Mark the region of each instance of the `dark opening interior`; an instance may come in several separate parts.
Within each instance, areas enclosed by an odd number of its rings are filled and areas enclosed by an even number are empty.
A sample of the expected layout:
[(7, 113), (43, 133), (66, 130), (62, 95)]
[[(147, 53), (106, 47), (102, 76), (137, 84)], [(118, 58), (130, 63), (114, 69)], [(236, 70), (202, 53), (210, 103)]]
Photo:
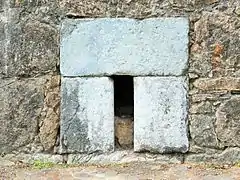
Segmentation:
[(112, 76), (112, 78), (114, 81), (114, 110), (115, 116), (122, 117), (133, 117), (134, 100), (133, 99), (133, 78), (132, 76), (128, 76), (122, 75), (124, 76), (119, 76), (115, 75), (117, 76)]
[(129, 149), (133, 148), (133, 135), (134, 103), (134, 91), (133, 78), (132, 76), (120, 75), (115, 75), (110, 77), (114, 80), (114, 104), (115, 126), (115, 147), (119, 149)]

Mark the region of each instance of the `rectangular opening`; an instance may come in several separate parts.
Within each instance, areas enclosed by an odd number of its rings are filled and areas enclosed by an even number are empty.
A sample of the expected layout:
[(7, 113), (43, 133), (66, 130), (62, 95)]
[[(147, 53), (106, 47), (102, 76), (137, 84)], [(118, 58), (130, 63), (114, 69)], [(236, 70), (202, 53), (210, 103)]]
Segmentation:
[(133, 78), (132, 76), (120, 75), (115, 75), (110, 77), (114, 80), (114, 104), (115, 126), (115, 147), (119, 149), (132, 149), (133, 147), (133, 128), (134, 122), (133, 124), (134, 116), (134, 91)]

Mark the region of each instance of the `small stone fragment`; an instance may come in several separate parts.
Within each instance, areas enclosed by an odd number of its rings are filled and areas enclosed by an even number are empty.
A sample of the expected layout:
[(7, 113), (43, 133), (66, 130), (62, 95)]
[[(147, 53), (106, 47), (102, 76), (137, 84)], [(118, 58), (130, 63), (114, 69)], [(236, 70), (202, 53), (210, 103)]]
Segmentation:
[(219, 78), (200, 78), (196, 80), (195, 81), (193, 84), (196, 88), (203, 90), (209, 91), (210, 90), (240, 90), (240, 78), (228, 77), (223, 77)]
[(133, 124), (134, 126), (133, 118), (126, 118), (116, 117), (115, 115), (115, 137), (118, 143), (119, 147), (119, 148), (124, 149), (128, 149), (133, 148)]

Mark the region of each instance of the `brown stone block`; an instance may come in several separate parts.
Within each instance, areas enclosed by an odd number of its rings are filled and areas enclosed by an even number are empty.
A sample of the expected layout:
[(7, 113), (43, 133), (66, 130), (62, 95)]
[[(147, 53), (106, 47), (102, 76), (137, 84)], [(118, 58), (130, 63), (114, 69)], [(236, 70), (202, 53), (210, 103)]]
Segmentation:
[(227, 92), (229, 91), (211, 91), (210, 93), (202, 94), (197, 94), (191, 95), (191, 102), (195, 103), (198, 102), (198, 103), (204, 101), (216, 101), (221, 100), (228, 99), (232, 96)]
[(201, 147), (206, 147), (217, 148), (218, 146), (218, 142), (217, 137), (215, 132), (215, 128), (214, 126), (216, 119), (213, 115), (207, 115), (200, 114), (196, 115), (190, 115), (189, 117), (189, 121), (190, 135), (193, 142), (193, 144), (195, 144)]
[(240, 101), (240, 97), (236, 96), (236, 97), (226, 101), (220, 105), (220, 106), (217, 110), (216, 115), (217, 119), (216, 122), (216, 131), (218, 138), (224, 146), (229, 146), (233, 147), (235, 146), (240, 147)]
[(0, 153), (10, 153), (13, 151), (23, 151), (27, 153), (36, 151), (40, 148), (35, 148), (35, 145), (41, 147), (40, 143), (37, 137), (40, 130), (40, 138), (43, 145), (47, 150), (54, 145), (59, 124), (59, 95), (58, 91), (59, 87), (59, 78), (56, 76), (43, 76), (38, 78), (16, 79), (17, 78), (3, 79), (0, 80)]
[(46, 151), (51, 150), (54, 146), (55, 145), (59, 129), (60, 117), (60, 111), (59, 113), (60, 107), (60, 76), (54, 76), (50, 78), (49, 78), (46, 83), (44, 87), (45, 98), (44, 101), (44, 106), (42, 111), (42, 115), (43, 119), (40, 125), (40, 130), (39, 135), (41, 143)]
[(213, 103), (208, 102), (210, 101), (206, 101), (204, 102), (196, 103), (192, 103), (190, 106), (189, 112), (192, 114), (203, 114), (212, 113), (214, 112), (214, 108), (212, 104)]
[(116, 117), (115, 115), (115, 140), (117, 141), (116, 144), (117, 147), (125, 149), (129, 148), (133, 148), (133, 127), (134, 123), (133, 122), (133, 118), (126, 118)]
[[(202, 77), (209, 77), (210, 75), (216, 77), (234, 76), (237, 77), (236, 73), (239, 69), (239, 55), (240, 50), (239, 47), (240, 39), (235, 37), (240, 37), (239, 25), (240, 21), (236, 16), (228, 14), (224, 12), (204, 12), (197, 21), (193, 23), (191, 28), (192, 30), (191, 39), (192, 37), (192, 44), (190, 48), (190, 64), (189, 71), (195, 73), (196, 73)], [(223, 7), (223, 4), (219, 3), (219, 7)]]
[(201, 7), (207, 6), (217, 1), (218, 0), (208, 0), (204, 1), (200, 0), (195, 1), (183, 0), (170, 0), (172, 1), (166, 0), (161, 1), (151, 0), (120, 0), (122, 1), (116, 0), (110, 0), (112, 1), (104, 0), (59, 0), (60, 7), (64, 10), (66, 14), (79, 17), (123, 17), (144, 18), (151, 17), (156, 15), (161, 16), (165, 15), (170, 16), (182, 14), (186, 14), (190, 9), (192, 10), (197, 9)]
[(98, 0), (80, 0), (82, 1), (76, 0), (60, 0), (59, 3), (60, 7), (64, 10), (67, 15), (70, 15), (82, 17), (101, 17), (106, 16), (109, 14), (114, 14), (116, 7), (115, 5), (114, 7), (114, 1)]
[(207, 91), (218, 90), (229, 90), (227, 91), (236, 90), (240, 90), (240, 78), (227, 77), (223, 77), (221, 78), (202, 78), (195, 80), (193, 84), (196, 88)]

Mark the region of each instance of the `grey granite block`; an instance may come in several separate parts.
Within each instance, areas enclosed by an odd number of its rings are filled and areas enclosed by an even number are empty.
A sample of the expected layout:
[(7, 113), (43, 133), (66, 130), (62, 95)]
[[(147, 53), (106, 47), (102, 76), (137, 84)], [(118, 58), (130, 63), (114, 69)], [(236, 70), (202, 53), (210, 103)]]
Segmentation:
[(61, 108), (61, 124), (60, 135), (61, 153), (77, 153), (108, 152), (114, 150), (114, 96), (113, 83), (111, 79), (106, 77), (98, 77), (96, 78), (62, 78), (62, 82), (61, 93), (62, 97)]
[(187, 126), (186, 124), (187, 116), (187, 80), (183, 77), (135, 77), (134, 80), (134, 151), (146, 151), (163, 153), (180, 152), (186, 152), (188, 149)]
[(137, 76), (150, 75), (170, 75), (177, 76), (185, 74), (186, 72), (188, 57), (188, 33), (189, 27), (187, 18), (151, 18), (142, 20), (138, 20), (123, 18), (100, 18), (96, 19), (86, 19), (82, 20), (68, 19), (64, 21), (61, 30), (60, 64), (61, 68), (61, 74), (64, 76), (93, 76), (116, 75), (124, 75), (124, 74)]

